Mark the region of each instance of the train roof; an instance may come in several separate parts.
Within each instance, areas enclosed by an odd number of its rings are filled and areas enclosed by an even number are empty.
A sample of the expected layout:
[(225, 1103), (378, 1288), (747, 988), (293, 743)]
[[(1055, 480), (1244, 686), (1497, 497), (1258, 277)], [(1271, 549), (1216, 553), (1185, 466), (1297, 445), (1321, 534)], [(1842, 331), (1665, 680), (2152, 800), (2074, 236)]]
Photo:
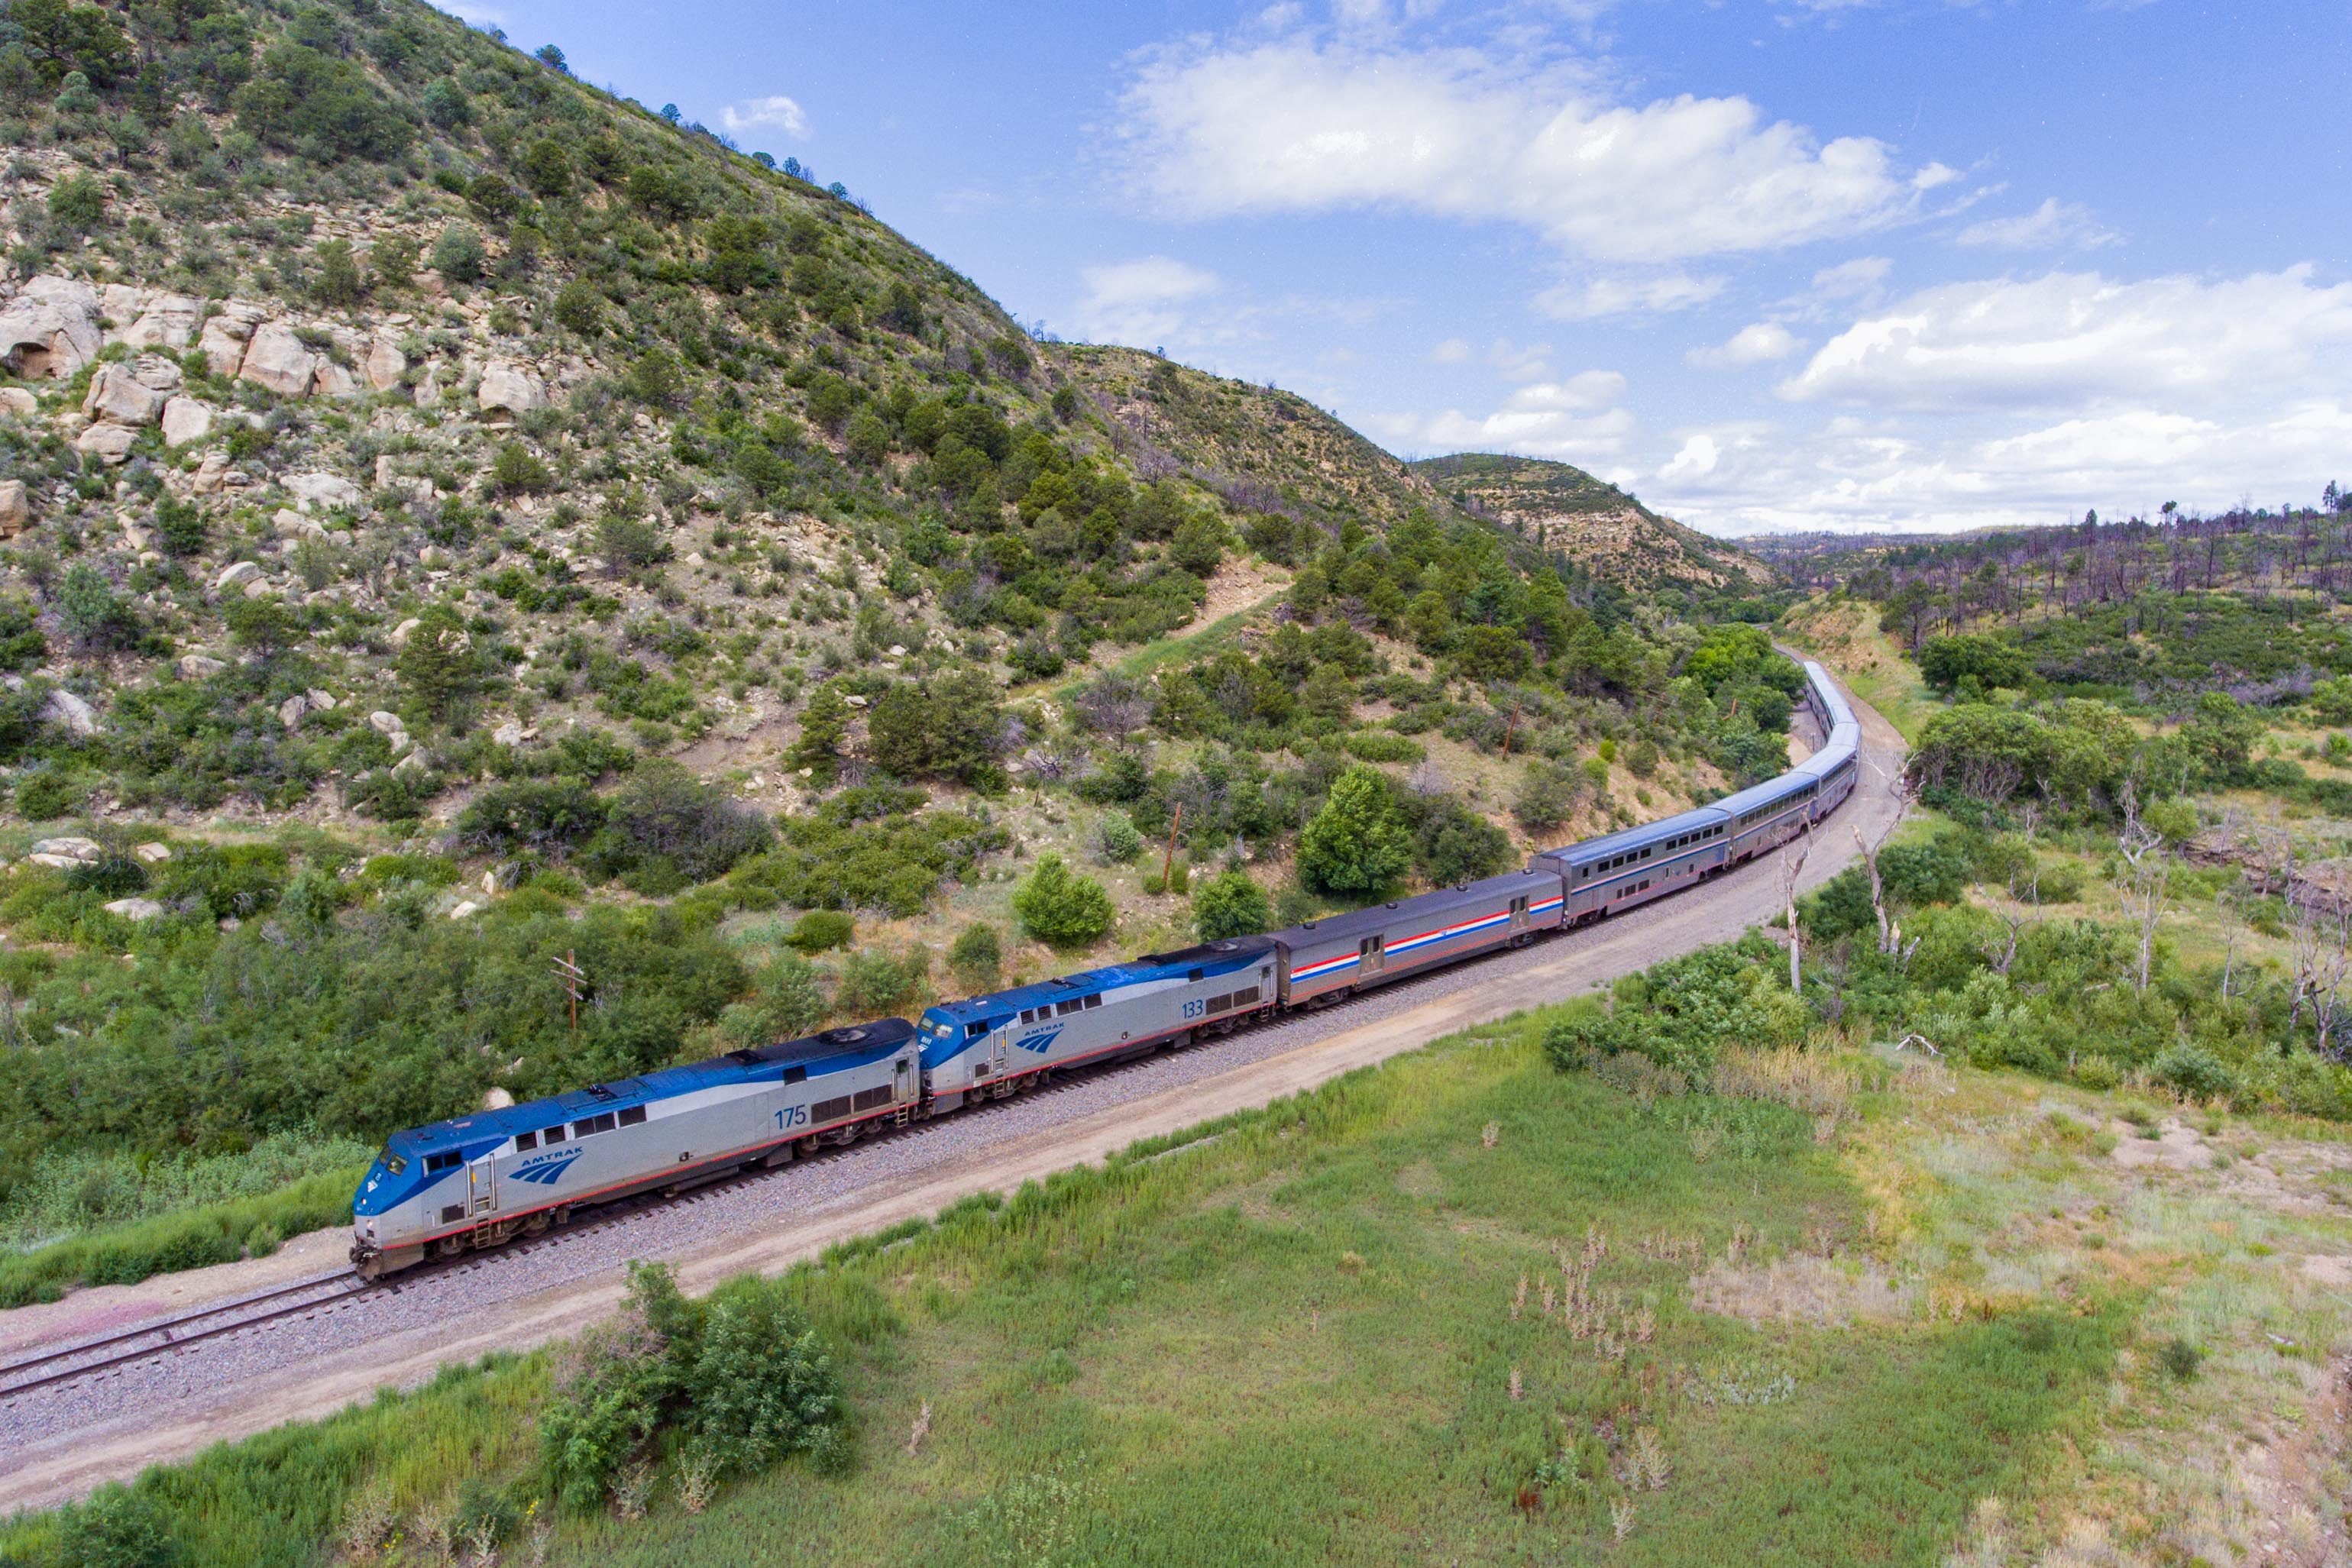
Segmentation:
[(1448, 885), (1412, 898), (1388, 902), (1297, 925), (1274, 935), (1293, 948), (1358, 940), (1375, 932), (1385, 932), (1396, 923), (1398, 913), (1407, 904), (1425, 908), (1433, 913), (1501, 897), (1515, 896), (1522, 891), (1547, 889), (1557, 895), (1560, 885), (1556, 873), (1524, 870), (1499, 874), (1470, 883)]
[(666, 1099), (718, 1084), (780, 1075), (791, 1066), (838, 1071), (887, 1058), (916, 1036), (915, 1025), (904, 1019), (893, 1018), (730, 1052), (707, 1060), (397, 1132), (388, 1141), (388, 1146), (404, 1155), (428, 1153), (539, 1129), (588, 1114)]
[(1222, 971), (1240, 967), (1274, 947), (1273, 937), (1255, 936), (1217, 940), (1174, 951), (1139, 956), (1134, 960), (968, 998), (938, 1003), (930, 1010), (961, 1019), (977, 1019), (1134, 984), (1181, 977), (1195, 968), (1214, 968)]
[(1540, 852), (1543, 858), (1579, 867), (1592, 861), (1663, 841), (1722, 822), (1726, 814), (1716, 805), (1699, 807), (1663, 820)]

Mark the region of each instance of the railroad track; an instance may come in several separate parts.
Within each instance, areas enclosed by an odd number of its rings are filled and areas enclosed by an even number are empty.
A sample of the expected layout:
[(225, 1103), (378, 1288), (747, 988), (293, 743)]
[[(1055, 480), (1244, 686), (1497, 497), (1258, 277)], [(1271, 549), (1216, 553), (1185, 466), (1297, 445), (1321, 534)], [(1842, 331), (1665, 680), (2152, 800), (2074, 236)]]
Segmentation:
[(193, 1344), (252, 1329), (272, 1322), (335, 1309), (356, 1296), (372, 1293), (375, 1287), (341, 1270), (290, 1282), (267, 1291), (158, 1319), (104, 1336), (44, 1351), (0, 1365), (0, 1406), (35, 1390), (117, 1372), (127, 1365), (168, 1354)]

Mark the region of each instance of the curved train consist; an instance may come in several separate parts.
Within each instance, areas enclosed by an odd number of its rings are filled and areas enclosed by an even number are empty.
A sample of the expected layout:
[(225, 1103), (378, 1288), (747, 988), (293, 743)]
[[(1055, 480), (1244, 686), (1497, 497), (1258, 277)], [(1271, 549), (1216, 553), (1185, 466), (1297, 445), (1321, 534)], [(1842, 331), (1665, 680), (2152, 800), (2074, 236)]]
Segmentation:
[(1827, 739), (1809, 759), (1775, 779), (1678, 816), (1536, 854), (1526, 869), (1257, 936), (1213, 942), (930, 1008), (919, 1021), (890, 1018), (395, 1133), (355, 1194), (353, 1263), (369, 1279), (563, 1224), (583, 1208), (646, 1191), (674, 1191), (1022, 1091), (1063, 1067), (1141, 1055), (1296, 1009), (1319, 1008), (1356, 992), (1580, 925), (1699, 883), (1788, 840), (1834, 810), (1855, 788), (1860, 728), (1843, 695), (1818, 664), (1806, 664), (1806, 702)]

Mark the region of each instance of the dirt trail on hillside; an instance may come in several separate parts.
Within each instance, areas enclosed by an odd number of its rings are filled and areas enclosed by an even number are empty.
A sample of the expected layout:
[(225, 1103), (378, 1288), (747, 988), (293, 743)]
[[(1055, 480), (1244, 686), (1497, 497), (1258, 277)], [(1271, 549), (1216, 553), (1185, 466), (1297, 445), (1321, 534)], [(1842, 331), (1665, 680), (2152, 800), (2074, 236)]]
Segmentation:
[[(1331, 1016), (1333, 1032), (1297, 1050), (993, 1145), (983, 1158), (873, 1181), (802, 1211), (795, 1224), (738, 1234), (676, 1260), (680, 1281), (697, 1291), (748, 1268), (774, 1272), (834, 1243), (913, 1216), (928, 1217), (974, 1191), (1004, 1191), (1150, 1138), (1298, 1092), (1461, 1030), (1584, 992), (1669, 957), (1729, 939), (1780, 913), (1778, 857), (1764, 856), (1695, 897), (1686, 894), (1535, 948), (1520, 967), (1390, 1015), (1350, 1027), (1344, 1009)], [(623, 1294), (617, 1269), (593, 1280), (467, 1311), (460, 1323), (372, 1340), (362, 1351), (316, 1357), (222, 1389), (200, 1389), (161, 1407), (134, 1410), (72, 1433), (6, 1444), (8, 1474), (0, 1478), (0, 1509), (47, 1506), (81, 1495), (104, 1482), (293, 1420), (320, 1418), (387, 1385), (415, 1387), (448, 1362), (473, 1360), (493, 1350), (520, 1350), (576, 1333), (612, 1312)], [(1888, 788), (1905, 751), (1900, 737), (1875, 711), (1854, 703), (1863, 728), (1863, 765), (1856, 796), (1822, 832), (1801, 883), (1814, 887), (1859, 858), (1853, 826), (1874, 835), (1895, 809)], [(131, 1287), (106, 1301), (106, 1318), (118, 1325), (137, 1295), (174, 1312), (233, 1292), (209, 1270)], [(58, 1326), (76, 1315), (51, 1307), (47, 1334), (24, 1335), (0, 1313), (0, 1343), (78, 1337)], [(253, 1289), (249, 1272), (233, 1289)], [(11, 1417), (0, 1409), (0, 1435)]]

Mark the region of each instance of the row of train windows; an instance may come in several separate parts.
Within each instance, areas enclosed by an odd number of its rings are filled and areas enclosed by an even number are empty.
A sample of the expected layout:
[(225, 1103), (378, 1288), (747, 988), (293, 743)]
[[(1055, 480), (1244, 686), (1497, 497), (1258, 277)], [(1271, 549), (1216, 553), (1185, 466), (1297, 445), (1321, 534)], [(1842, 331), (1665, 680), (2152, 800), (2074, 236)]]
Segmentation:
[(1102, 1002), (1102, 996), (1098, 993), (1080, 998), (1069, 998), (1024, 1010), (1020, 1015), (1020, 1023), (1026, 1024), (1045, 1021), (1051, 1018), (1098, 1008)]
[[(614, 1113), (604, 1113), (571, 1124), (570, 1137), (576, 1139), (644, 1124), (648, 1116), (644, 1106), (631, 1106)], [(525, 1132), (515, 1135), (516, 1152), (529, 1151), (544, 1145), (551, 1146), (566, 1140), (566, 1127), (560, 1124), (536, 1133)]]
[(1662, 843), (1626, 852), (1608, 860), (1580, 868), (1579, 876), (1604, 873), (1628, 864), (1649, 860), (1659, 851), (1670, 852), (1720, 836), (1724, 829), (1719, 825), (1683, 835)]
[(1810, 783), (1800, 789), (1778, 800), (1743, 813), (1739, 820), (1741, 827), (1747, 826), (1784, 810), (1792, 803), (1812, 798), (1818, 792), (1819, 783)]
[(1646, 891), (1653, 885), (1653, 879), (1645, 878), (1617, 889), (1610, 896), (1619, 898), (1629, 897)]

